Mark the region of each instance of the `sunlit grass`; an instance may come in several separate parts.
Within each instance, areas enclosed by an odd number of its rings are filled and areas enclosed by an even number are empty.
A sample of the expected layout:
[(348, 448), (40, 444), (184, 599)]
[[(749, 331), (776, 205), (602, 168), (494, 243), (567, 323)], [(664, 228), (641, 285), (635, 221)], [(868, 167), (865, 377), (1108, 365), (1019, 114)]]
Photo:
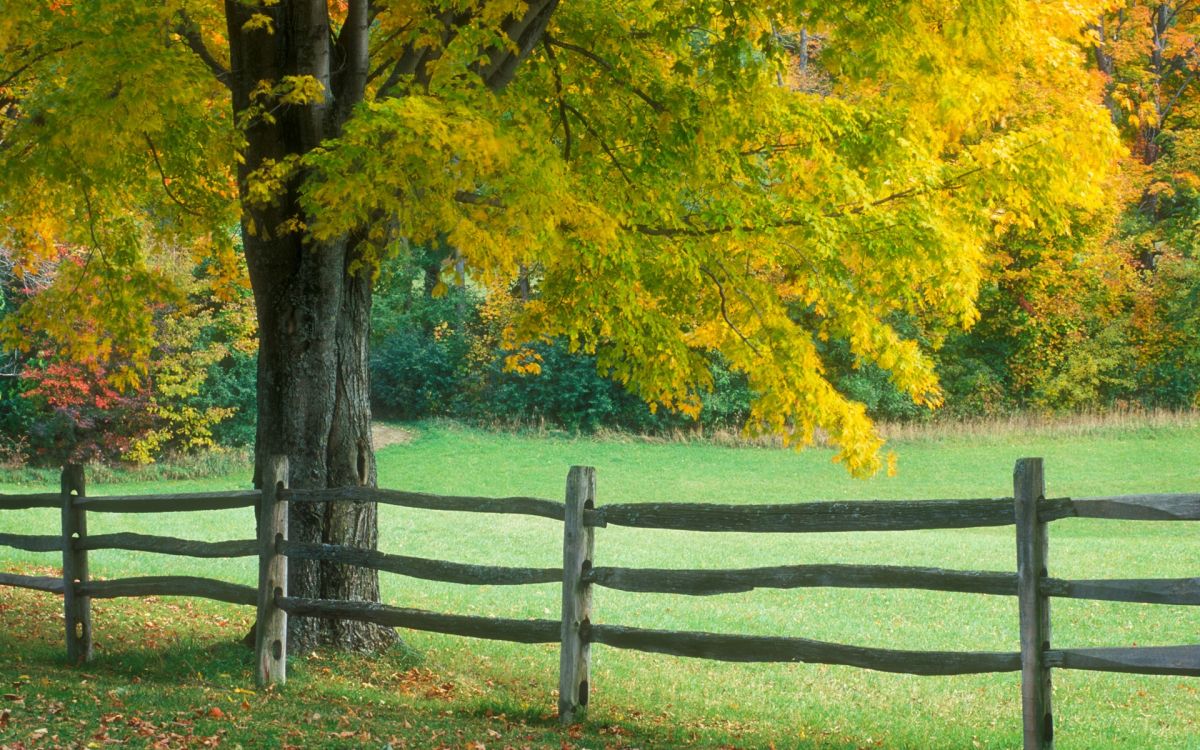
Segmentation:
[[(557, 647), (498, 643), (406, 632), (407, 643), (424, 655), (423, 667), (456, 689), (445, 704), (469, 735), (488, 743), (486, 712), (516, 717), (537, 736), (530, 746), (642, 747), (705, 746), (828, 748), (1008, 748), (1020, 745), (1019, 679), (1016, 674), (923, 678), (817, 665), (737, 665), (594, 648), (589, 730), (582, 739), (560, 734), (542, 717), (553, 711)], [(800, 454), (763, 448), (729, 448), (706, 444), (505, 435), (428, 423), (409, 441), (379, 451), (380, 486), (450, 494), (562, 496), (569, 465), (597, 466), (599, 502), (795, 502), (812, 500), (1001, 497), (1011, 494), (1011, 467), (1019, 456), (1043, 455), (1050, 496), (1197, 491), (1200, 476), (1195, 459), (1200, 427), (1183, 424), (1110, 426), (1073, 435), (1019, 431), (916, 438), (899, 443), (900, 475), (851, 481), (823, 449)], [(686, 630), (788, 635), (887, 648), (1012, 651), (1018, 647), (1016, 605), (1012, 598), (927, 592), (811, 589), (693, 598), (596, 590), (595, 622)], [(810, 535), (725, 535), (610, 528), (597, 530), (596, 564), (656, 567), (743, 567), (826, 562), (895, 564), (1009, 571), (1016, 569), (1013, 529)], [(1200, 680), (1055, 671), (1057, 747), (1189, 748), (1197, 744)], [(382, 507), (380, 545), (389, 552), (491, 564), (557, 566), (561, 559), (561, 525), (544, 519), (431, 512)], [(1192, 577), (1199, 575), (1195, 524), (1105, 522), (1074, 519), (1051, 526), (1050, 573), (1058, 577)], [(1067, 647), (1196, 643), (1200, 622), (1196, 608), (1053, 600), (1054, 645)], [(558, 618), (558, 587), (468, 587), (383, 576), (383, 598), (390, 603), (434, 610), (513, 617)], [(253, 514), (248, 511), (148, 516), (90, 514), (91, 533), (124, 530), (212, 539), (252, 536)], [(253, 583), (254, 559), (213, 562), (104, 551), (91, 553), (92, 574), (104, 577), (187, 572)], [(166, 603), (98, 602), (97, 633), (104, 679), (117, 680), (141, 651), (109, 636), (139, 617), (159, 619)], [(285, 714), (325, 690), (375, 695), (354, 681), (327, 688), (305, 659), (293, 659), (294, 686), (278, 699)], [(246, 487), (248, 472), (224, 479), (92, 486), (92, 494)], [(0, 513), (0, 531), (55, 533), (57, 512)], [(249, 683), (248, 660), (224, 679), (209, 676), (204, 649), (187, 657), (201, 673), (228, 689)], [(57, 665), (62, 645), (50, 627), (25, 663)], [(3, 549), (4, 568), (55, 564), (54, 557)], [(199, 602), (199, 610), (244, 623), (248, 612)], [(236, 626), (195, 636), (205, 643), (227, 642), (242, 629)], [(327, 655), (340, 670), (380, 669)], [(403, 708), (431, 721), (438, 711), (413, 704)], [(406, 662), (394, 653), (379, 663), (399, 672)], [(149, 645), (180, 659), (170, 641)], [(195, 682), (183, 670), (180, 691)], [(313, 734), (313, 746), (337, 740)], [(6, 624), (16, 604), (0, 613)]]

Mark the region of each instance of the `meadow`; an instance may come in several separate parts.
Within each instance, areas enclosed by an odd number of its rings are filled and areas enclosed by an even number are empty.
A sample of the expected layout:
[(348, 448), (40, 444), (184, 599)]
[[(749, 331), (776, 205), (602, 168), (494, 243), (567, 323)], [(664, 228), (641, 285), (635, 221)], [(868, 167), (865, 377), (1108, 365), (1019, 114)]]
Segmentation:
[[(168, 599), (94, 601), (97, 660), (81, 669), (64, 667), (59, 598), (0, 587), (0, 652), (15, 655), (0, 662), (6, 700), (0, 709), (0, 745), (17, 748), (124, 741), (142, 745), (211, 746), (554, 748), (732, 747), (825, 750), (836, 748), (1012, 748), (1021, 745), (1019, 674), (920, 678), (823, 665), (740, 665), (593, 648), (590, 710), (585, 723), (560, 731), (554, 717), (558, 646), (529, 646), (404, 631), (404, 645), (376, 659), (325, 653), (292, 655), (288, 685), (279, 692), (254, 693), (250, 651), (235, 643), (250, 625), (250, 611), (216, 603)], [(639, 501), (757, 503), (852, 499), (978, 498), (1010, 496), (1013, 463), (1022, 456), (1044, 456), (1048, 497), (1198, 490), (1200, 429), (1195, 423), (965, 431), (906, 436), (892, 445), (900, 457), (898, 476), (853, 481), (824, 448), (804, 452), (624, 438), (587, 439), (551, 434), (499, 434), (442, 423), (420, 423), (378, 452), (380, 486), (437, 493), (562, 498), (568, 467), (579, 463), (597, 467), (598, 503)], [(596, 589), (593, 621), (653, 628), (793, 636), (882, 648), (1015, 651), (1019, 648), (1015, 598), (914, 591), (804, 589), (690, 598)], [(1015, 571), (1014, 531), (1006, 528), (809, 535), (714, 534), (609, 528), (596, 530), (596, 565), (717, 568), (816, 563), (867, 563)], [(1059, 748), (1200, 748), (1200, 679), (1054, 671), (1055, 742)], [(465, 562), (553, 567), (561, 564), (561, 524), (542, 519), (382, 508), (379, 547), (389, 552)], [(1195, 577), (1200, 567), (1194, 524), (1068, 519), (1050, 526), (1050, 575), (1062, 578)], [(1057, 647), (1196, 644), (1200, 617), (1196, 608), (1052, 600), (1053, 645)], [(445, 612), (556, 619), (561, 596), (557, 586), (467, 587), (383, 575), (382, 592), (387, 603)], [(91, 514), (90, 533), (124, 530), (212, 540), (252, 537), (253, 515), (247, 511), (159, 515)], [(252, 584), (255, 560), (205, 561), (101, 550), (90, 554), (93, 577), (192, 573)], [(191, 480), (92, 484), (89, 495), (246, 488), (249, 470), (233, 466), (234, 475)], [(59, 515), (51, 510), (0, 513), (0, 532), (55, 533)], [(50, 573), (58, 559), (0, 547), (0, 570)], [(0, 492), (45, 491), (46, 486), (0, 484)]]

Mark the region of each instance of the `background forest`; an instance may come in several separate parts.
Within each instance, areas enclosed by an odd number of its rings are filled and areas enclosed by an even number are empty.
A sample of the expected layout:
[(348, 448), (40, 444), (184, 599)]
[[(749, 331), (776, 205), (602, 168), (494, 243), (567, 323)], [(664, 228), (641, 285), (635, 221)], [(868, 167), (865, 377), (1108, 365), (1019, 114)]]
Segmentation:
[[(895, 329), (933, 349), (946, 400), (937, 412), (915, 404), (895, 387), (884, 370), (854, 357), (848, 344), (834, 337), (819, 343), (830, 381), (878, 420), (909, 421), (1140, 408), (1191, 409), (1200, 399), (1200, 262), (1196, 233), (1200, 222), (1200, 10), (1188, 3), (1138, 2), (1112, 9), (1092, 30), (1093, 97), (1105, 105), (1126, 149), (1104, 213), (1088, 217), (1060, 239), (1008, 230), (990, 246), (977, 323), (967, 329), (925, 330), (920, 320), (892, 320)], [(25, 318), (62, 273), (79, 277), (73, 294), (98, 301), (113, 290), (87, 281), (85, 252), (61, 245), (56, 258), (33, 273), (16, 265), (0, 246), (0, 316), (25, 345), (0, 351), (0, 463), (13, 464), (86, 460), (149, 463), (163, 456), (211, 447), (253, 445), (256, 356), (253, 301), (244, 282), (228, 283), (227, 270), (194, 265), (190, 247), (155, 255), (171, 285), (154, 308), (153, 329), (141, 332), (154, 342), (149, 371), (137, 377), (101, 347), (63, 352)], [(521, 306), (538, 295), (532, 268), (509, 289), (488, 293), (464, 274), (453, 246), (433, 243), (406, 254), (380, 269), (372, 320), (372, 400), (376, 416), (406, 420), (442, 416), (487, 424), (544, 425), (578, 432), (607, 428), (651, 433), (739, 428), (748, 416), (753, 395), (744, 377), (712, 354), (713, 388), (698, 419), (651, 408), (606, 377), (594, 358), (555, 338), (516, 351), (504, 348), (505, 334)], [(801, 30), (786, 39), (792, 53), (791, 86), (818, 90), (825, 85), (821, 33)]]

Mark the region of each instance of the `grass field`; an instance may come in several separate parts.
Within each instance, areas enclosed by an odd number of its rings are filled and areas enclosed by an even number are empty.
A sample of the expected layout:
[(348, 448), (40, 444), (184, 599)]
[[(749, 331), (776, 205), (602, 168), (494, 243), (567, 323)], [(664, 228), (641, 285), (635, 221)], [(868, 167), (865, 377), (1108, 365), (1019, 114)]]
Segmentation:
[[(407, 647), (373, 660), (326, 654), (293, 656), (289, 684), (281, 694), (251, 695), (250, 651), (230, 644), (249, 626), (249, 611), (203, 601), (95, 601), (97, 661), (81, 670), (63, 668), (60, 602), (50, 595), (0, 588), (0, 652), (18, 655), (0, 663), (0, 680), (14, 685), (0, 722), (0, 746), (104, 743), (96, 734), (140, 744), (258, 746), (556, 747), (941, 748), (1010, 748), (1020, 746), (1019, 678), (1016, 674), (923, 678), (817, 665), (737, 665), (594, 648), (589, 721), (566, 732), (553, 719), (558, 647), (497, 643), (405, 632)], [(823, 449), (803, 453), (691, 443), (501, 435), (440, 424), (418, 425), (412, 439), (379, 450), (380, 486), (442, 493), (561, 498), (569, 465), (597, 466), (599, 503), (648, 501), (760, 503), (816, 500), (999, 497), (1011, 494), (1012, 463), (1021, 456), (1044, 456), (1049, 496), (1196, 491), (1200, 484), (1200, 426), (1171, 426), (1022, 431), (915, 438), (897, 444), (901, 473), (864, 482), (849, 479)], [(1015, 598), (929, 592), (810, 589), (692, 598), (596, 590), (593, 621), (646, 627), (796, 636), (885, 648), (1015, 651), (1018, 647)], [(595, 564), (647, 567), (739, 567), (830, 562), (911, 565), (1006, 571), (1016, 569), (1013, 529), (809, 535), (723, 535), (610, 528), (597, 530)], [(1056, 744), (1058, 748), (1200, 748), (1200, 679), (1055, 671)], [(382, 507), (380, 543), (385, 551), (477, 563), (553, 566), (561, 563), (561, 524), (540, 519), (417, 511)], [(1196, 525), (1071, 520), (1051, 525), (1050, 573), (1063, 578), (1200, 576)], [(1200, 614), (1193, 608), (1053, 600), (1055, 646), (1171, 645), (1200, 642)], [(441, 611), (516, 617), (557, 618), (558, 587), (465, 587), (384, 576), (383, 597), (388, 603)], [(148, 516), (91, 514), (91, 533), (125, 530), (209, 539), (251, 536), (252, 513), (243, 512)], [(196, 572), (251, 584), (254, 560), (212, 562), (105, 551), (90, 554), (94, 577)], [(247, 474), (187, 482), (93, 485), (94, 494), (245, 487)], [(0, 513), (0, 532), (55, 533), (59, 520), (53, 510)], [(26, 571), (57, 565), (55, 557), (0, 548), (0, 569)], [(32, 489), (0, 484), (0, 493)]]

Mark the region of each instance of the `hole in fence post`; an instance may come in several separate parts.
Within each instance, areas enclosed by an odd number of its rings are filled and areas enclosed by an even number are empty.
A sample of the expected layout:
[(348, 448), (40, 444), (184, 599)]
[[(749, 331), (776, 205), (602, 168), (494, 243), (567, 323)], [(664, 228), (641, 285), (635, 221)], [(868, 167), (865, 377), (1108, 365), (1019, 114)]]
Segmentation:
[(75, 624), (75, 638), (81, 640), (82, 640), (84, 634), (83, 623), (78, 621)]
[(272, 641), (272, 654), (274, 659), (279, 660), (282, 656), (282, 643), (279, 639)]
[(579, 689), (578, 704), (583, 707), (586, 707), (588, 703), (589, 693), (589, 684), (587, 680), (583, 680), (580, 684)]

